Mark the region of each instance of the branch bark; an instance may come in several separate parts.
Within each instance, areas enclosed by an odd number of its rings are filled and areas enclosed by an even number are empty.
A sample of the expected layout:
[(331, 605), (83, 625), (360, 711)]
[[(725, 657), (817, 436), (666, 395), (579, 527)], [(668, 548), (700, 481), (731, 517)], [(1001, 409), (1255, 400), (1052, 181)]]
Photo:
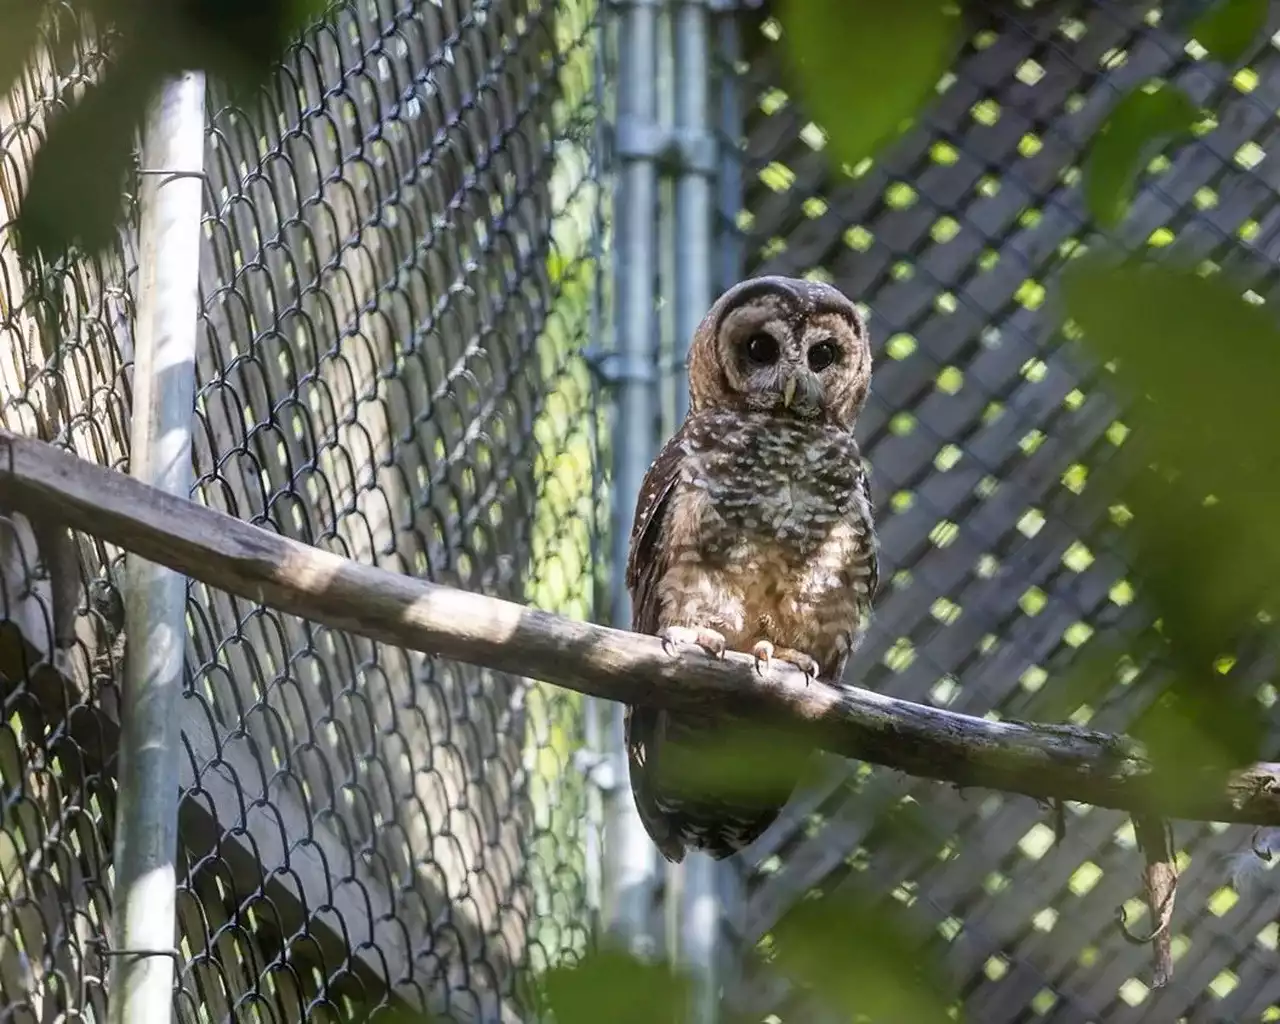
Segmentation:
[(400, 575), (300, 543), (181, 498), (174, 497), (39, 441), (0, 431), (0, 494), (7, 504), (93, 535), (217, 588), (288, 613), (396, 646), (545, 681), (601, 698), (678, 710), (728, 710), (787, 725), (816, 747), (935, 780), (1121, 809), (1158, 817), (1280, 825), (1280, 763), (1259, 763), (1238, 772), (1212, 793), (1195, 786), (1161, 787), (1140, 746), (1126, 737), (1068, 726), (991, 721), (917, 704), (854, 687), (807, 681), (797, 669), (779, 661), (761, 674), (748, 656), (729, 653), (722, 661), (691, 652), (675, 658), (653, 637), (564, 618), (525, 606)]

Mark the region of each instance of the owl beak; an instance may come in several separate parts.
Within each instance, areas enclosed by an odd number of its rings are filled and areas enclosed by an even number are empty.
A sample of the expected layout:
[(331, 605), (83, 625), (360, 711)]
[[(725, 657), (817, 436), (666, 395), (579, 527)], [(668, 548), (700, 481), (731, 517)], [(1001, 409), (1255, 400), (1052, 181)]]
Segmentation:
[(783, 390), (783, 397), (784, 407), (789, 408), (792, 404), (797, 388), (797, 379), (793, 376), (789, 376), (786, 380)]

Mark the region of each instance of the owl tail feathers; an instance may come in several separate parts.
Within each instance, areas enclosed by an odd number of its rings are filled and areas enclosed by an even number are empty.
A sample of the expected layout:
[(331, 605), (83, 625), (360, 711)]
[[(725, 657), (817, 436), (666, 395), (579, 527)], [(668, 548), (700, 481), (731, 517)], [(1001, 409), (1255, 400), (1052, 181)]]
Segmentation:
[(785, 757), (776, 759), (777, 746), (754, 744), (735, 723), (712, 722), (681, 716), (674, 719), (665, 712), (643, 708), (631, 708), (627, 718), (627, 736), (631, 784), (639, 817), (652, 840), (667, 860), (679, 863), (689, 849), (700, 850), (717, 859), (725, 859), (752, 844), (777, 819), (799, 779), (799, 770)]

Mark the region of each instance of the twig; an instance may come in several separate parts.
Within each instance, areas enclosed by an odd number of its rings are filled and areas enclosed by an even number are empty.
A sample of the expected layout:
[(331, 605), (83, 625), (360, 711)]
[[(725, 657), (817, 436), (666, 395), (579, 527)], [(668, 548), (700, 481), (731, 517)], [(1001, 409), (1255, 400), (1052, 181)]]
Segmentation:
[(230, 593), (331, 627), (394, 645), (544, 681), (591, 695), (632, 704), (748, 713), (791, 728), (814, 747), (960, 786), (982, 786), (1050, 800), (1068, 800), (1172, 818), (1280, 824), (1280, 764), (1257, 764), (1237, 773), (1215, 794), (1194, 786), (1160, 787), (1140, 747), (1128, 738), (1069, 726), (994, 722), (889, 697), (859, 688), (807, 681), (800, 671), (777, 661), (761, 675), (748, 655), (729, 654), (722, 661), (690, 652), (671, 658), (656, 638), (578, 621), (369, 566), (286, 538), (186, 500), (174, 497), (49, 445), (0, 431), (0, 495), (32, 515), (49, 517)]
[(1144, 856), (1143, 887), (1153, 926), (1148, 935), (1140, 936), (1131, 932), (1127, 924), (1123, 905), (1117, 909), (1117, 922), (1125, 940), (1135, 944), (1151, 943), (1153, 959), (1153, 988), (1164, 987), (1172, 979), (1171, 930), (1177, 883), (1177, 870), (1171, 830), (1167, 822), (1147, 815), (1134, 815), (1132, 820), (1138, 845)]

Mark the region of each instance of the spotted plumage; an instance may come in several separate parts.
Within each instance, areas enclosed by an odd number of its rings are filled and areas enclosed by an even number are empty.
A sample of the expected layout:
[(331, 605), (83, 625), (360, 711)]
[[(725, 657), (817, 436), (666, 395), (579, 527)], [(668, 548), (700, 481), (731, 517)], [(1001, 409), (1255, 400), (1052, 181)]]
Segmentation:
[[(697, 644), (715, 654), (727, 649), (794, 662), (808, 673), (837, 682), (865, 629), (878, 580), (877, 551), (866, 471), (852, 430), (868, 394), (871, 360), (865, 322), (850, 301), (833, 287), (788, 278), (768, 277), (745, 281), (722, 295), (701, 323), (690, 347), (690, 414), (648, 470), (637, 505), (626, 577), (633, 608), (633, 630)], [(627, 735), (632, 787), (642, 822), (664, 856), (678, 862), (691, 847), (723, 858), (752, 843), (777, 816), (794, 783), (751, 795), (682, 792), (674, 773), (682, 748), (696, 748), (715, 735), (717, 721), (695, 714), (628, 708)]]

